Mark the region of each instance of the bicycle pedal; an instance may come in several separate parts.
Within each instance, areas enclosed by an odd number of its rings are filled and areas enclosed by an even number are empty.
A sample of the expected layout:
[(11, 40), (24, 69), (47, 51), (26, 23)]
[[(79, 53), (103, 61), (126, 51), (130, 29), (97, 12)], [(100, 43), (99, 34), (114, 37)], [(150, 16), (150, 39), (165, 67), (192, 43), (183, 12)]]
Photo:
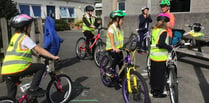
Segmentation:
[(110, 77), (114, 77), (112, 74), (108, 73), (104, 74)]

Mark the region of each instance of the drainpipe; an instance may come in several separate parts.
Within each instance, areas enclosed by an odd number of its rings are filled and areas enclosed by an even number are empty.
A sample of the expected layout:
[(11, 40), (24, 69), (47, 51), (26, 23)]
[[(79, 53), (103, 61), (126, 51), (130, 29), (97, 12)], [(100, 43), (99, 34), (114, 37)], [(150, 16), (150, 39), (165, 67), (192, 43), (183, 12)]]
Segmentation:
[(147, 1), (147, 5), (149, 8), (149, 13), (151, 14), (152, 9), (151, 8), (151, 0), (149, 0)]
[(113, 9), (114, 10), (112, 11), (117, 10), (117, 0), (113, 0), (113, 6), (112, 4)]

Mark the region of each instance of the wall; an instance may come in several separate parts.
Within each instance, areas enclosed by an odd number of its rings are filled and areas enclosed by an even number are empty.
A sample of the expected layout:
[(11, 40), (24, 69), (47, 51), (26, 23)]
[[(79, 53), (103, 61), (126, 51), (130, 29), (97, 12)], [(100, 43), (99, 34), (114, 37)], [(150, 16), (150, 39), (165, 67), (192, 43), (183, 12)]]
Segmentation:
[[(190, 24), (196, 22), (198, 22), (202, 24), (205, 28), (204, 33), (209, 36), (209, 12), (205, 13), (188, 13), (174, 14), (175, 18), (175, 29), (185, 29), (186, 31), (190, 29), (184, 25), (186, 24)], [(125, 17), (123, 26), (125, 33), (125, 37), (129, 37), (132, 32), (136, 33), (136, 28), (138, 28), (138, 17), (137, 15), (133, 15), (131, 16), (129, 15)], [(153, 27), (156, 22), (156, 15), (152, 15), (152, 16), (153, 23), (150, 24), (150, 28), (152, 25)], [(104, 26), (107, 26), (109, 19), (109, 17), (105, 17), (104, 20), (105, 21)]]
[[(155, 15), (156, 14), (160, 13), (161, 10), (159, 5), (161, 0), (125, 0), (125, 5), (126, 13), (129, 15), (135, 15), (139, 13), (141, 8), (146, 5), (150, 6), (151, 4), (151, 11), (150, 9), (151, 14)], [(209, 0), (191, 0), (190, 11), (189, 13), (200, 13), (209, 12)], [(114, 1), (110, 0), (102, 0), (103, 8), (103, 17), (105, 17), (109, 15), (109, 14), (112, 10), (112, 2)]]
[(81, 20), (82, 18), (82, 17), (84, 10), (85, 6), (90, 5), (90, 3), (74, 2), (67, 1), (61, 0), (12, 0), (14, 1), (21, 4), (27, 4), (31, 5), (29, 4), (36, 5), (41, 5), (42, 14), (42, 18), (45, 18), (47, 16), (46, 7), (47, 5), (51, 6), (55, 6), (56, 15), (56, 19), (60, 19), (60, 8), (58, 7), (74, 7), (75, 11), (75, 19), (77, 20)]

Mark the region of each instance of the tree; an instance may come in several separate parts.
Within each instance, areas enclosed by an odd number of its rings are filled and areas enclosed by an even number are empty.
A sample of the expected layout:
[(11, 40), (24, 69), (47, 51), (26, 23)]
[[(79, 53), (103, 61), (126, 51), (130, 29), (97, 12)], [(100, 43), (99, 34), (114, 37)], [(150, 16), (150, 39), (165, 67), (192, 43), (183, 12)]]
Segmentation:
[(3, 17), (7, 17), (5, 18), (9, 19), (19, 13), (18, 12), (18, 11), (16, 7), (16, 3), (13, 2), (15, 1), (9, 0), (0, 0), (0, 18)]

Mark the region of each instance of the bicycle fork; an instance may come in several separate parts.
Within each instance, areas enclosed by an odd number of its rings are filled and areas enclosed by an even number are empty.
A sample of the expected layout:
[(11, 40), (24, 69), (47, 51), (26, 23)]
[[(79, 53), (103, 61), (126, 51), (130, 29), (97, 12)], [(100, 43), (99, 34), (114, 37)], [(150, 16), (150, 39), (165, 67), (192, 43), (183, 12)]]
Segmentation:
[(127, 67), (127, 69), (126, 78), (127, 76), (127, 88), (129, 93), (133, 93), (134, 92), (131, 85), (131, 79), (133, 79), (133, 82), (134, 90), (137, 90), (137, 79), (135, 75), (134, 74), (132, 78), (131, 75), (131, 70), (134, 68), (132, 67), (128, 69)]
[(61, 81), (56, 74), (52, 73), (50, 75), (52, 80), (55, 80), (54, 85), (57, 90), (63, 92), (63, 89), (61, 85)]

